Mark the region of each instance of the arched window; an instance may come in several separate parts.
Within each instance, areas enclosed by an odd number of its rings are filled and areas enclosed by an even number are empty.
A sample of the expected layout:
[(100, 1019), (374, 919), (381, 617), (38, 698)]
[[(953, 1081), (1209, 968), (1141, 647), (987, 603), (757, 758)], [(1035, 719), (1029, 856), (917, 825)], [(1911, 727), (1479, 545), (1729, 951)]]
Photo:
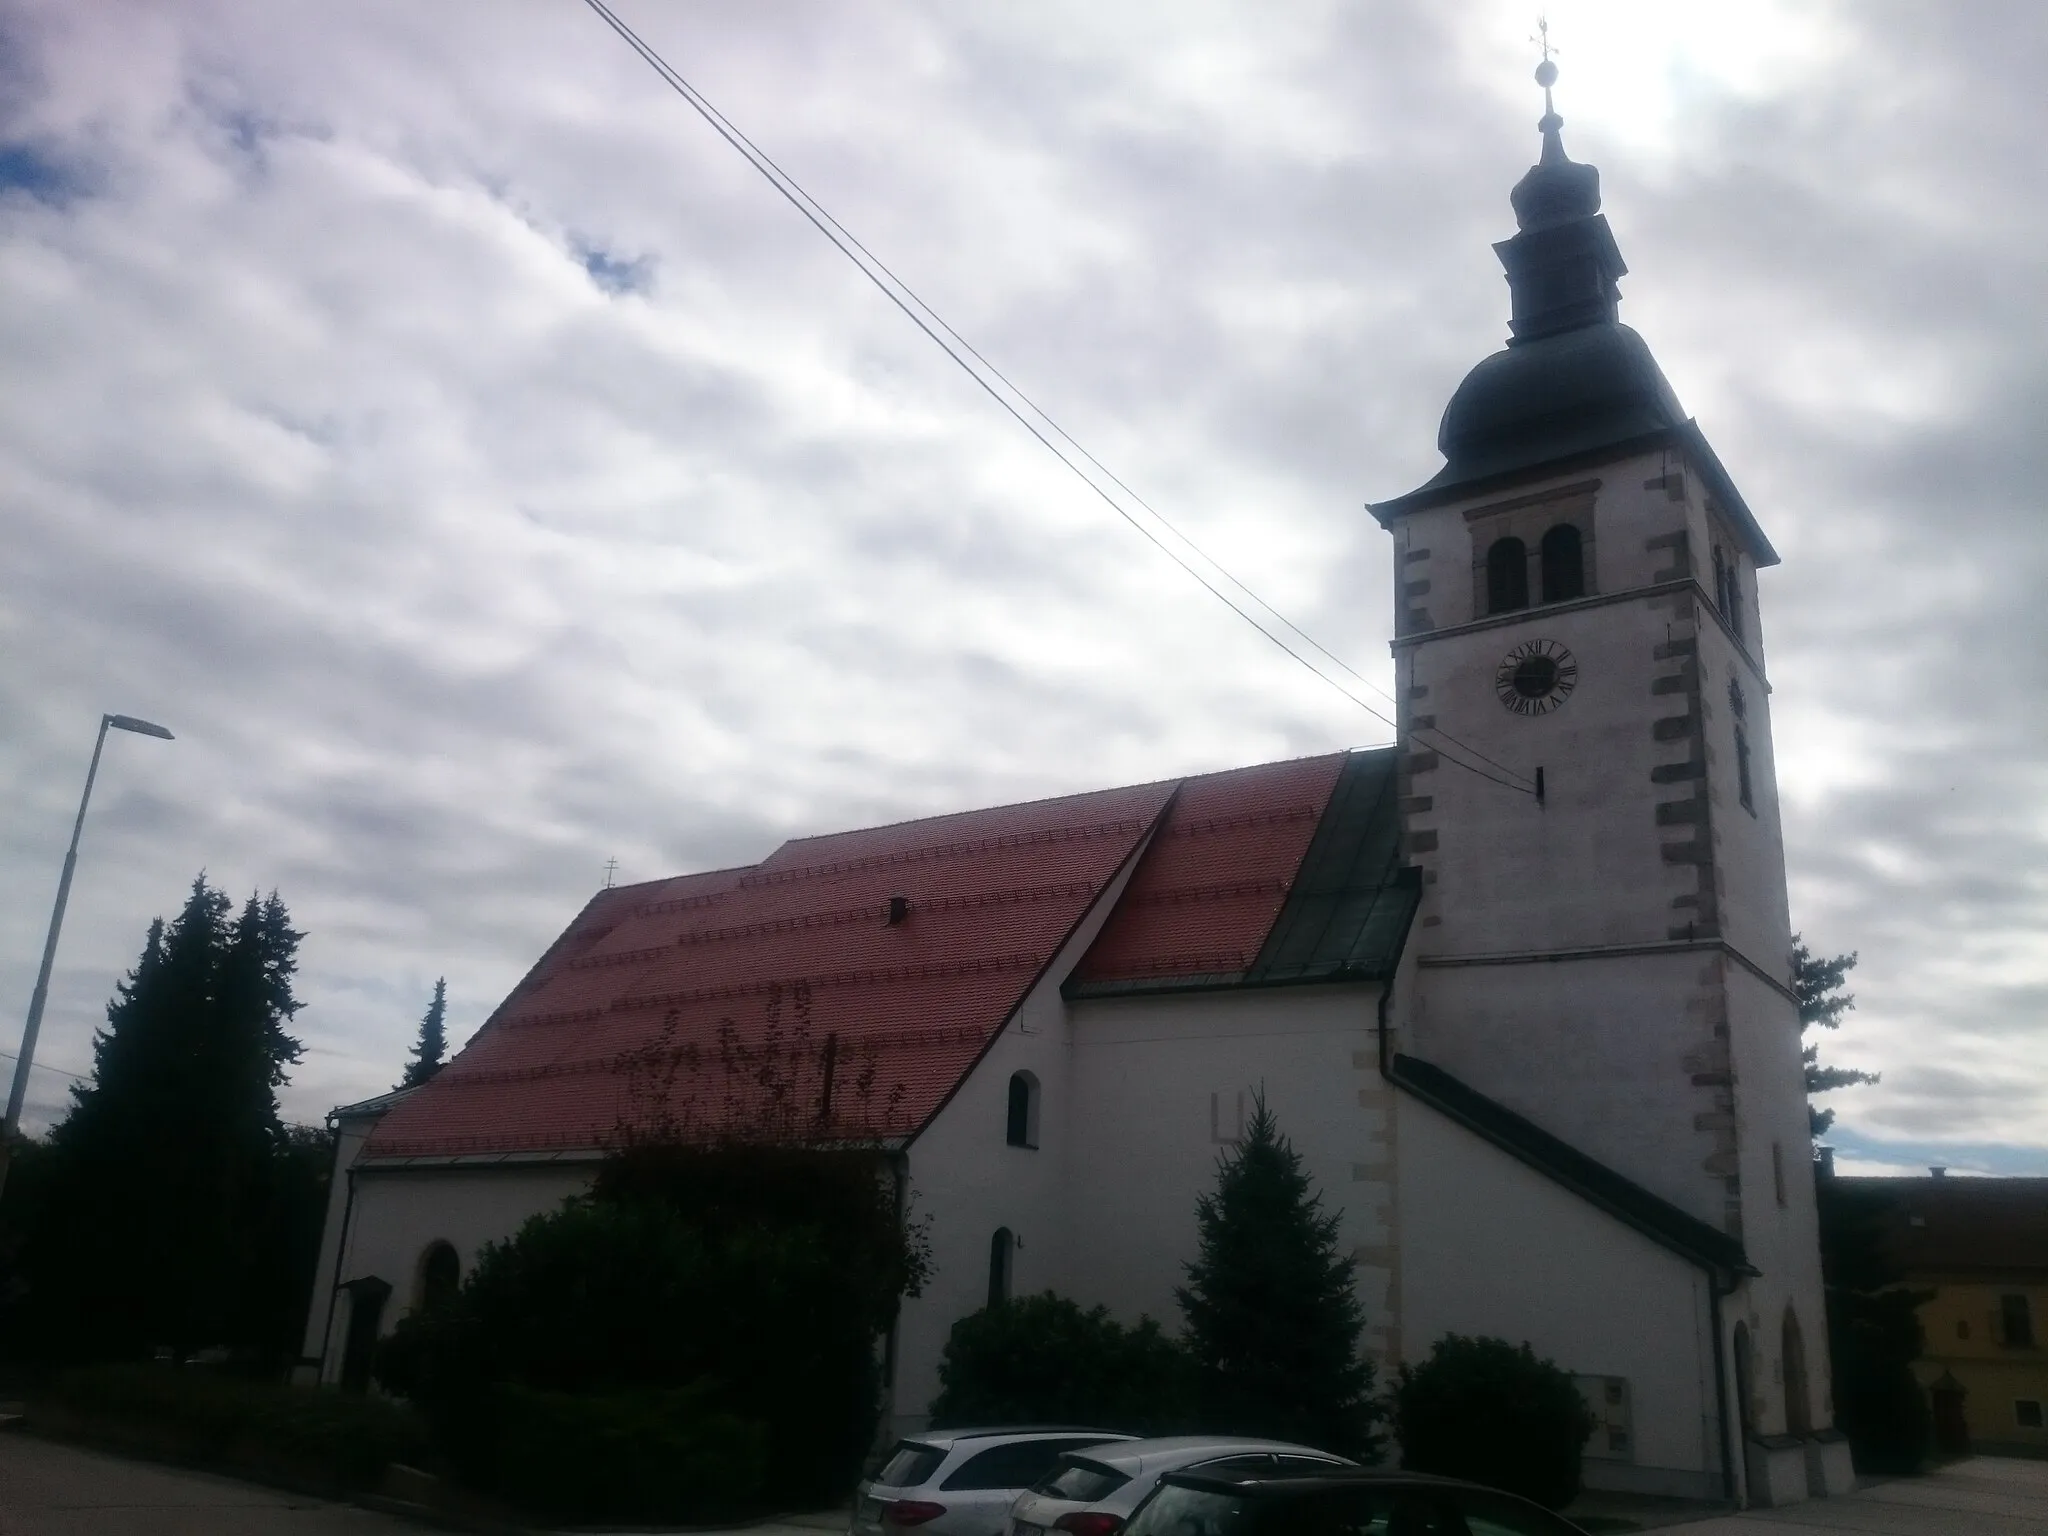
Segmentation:
[(1729, 628), (1739, 642), (1743, 639), (1742, 599), (1738, 564), (1726, 554), (1722, 546), (1717, 542), (1712, 549), (1715, 578), (1715, 602)]
[(1794, 1309), (1788, 1303), (1783, 1320), (1783, 1380), (1785, 1400), (1785, 1427), (1788, 1434), (1803, 1435), (1811, 1433), (1812, 1425), (1802, 1334)]
[(1010, 1300), (1015, 1239), (1010, 1228), (1000, 1227), (992, 1234), (990, 1245), (987, 1304), (991, 1309)]
[(1546, 604), (1585, 596), (1585, 588), (1581, 535), (1574, 525), (1560, 524), (1551, 528), (1542, 538), (1540, 548), (1542, 599)]
[(1526, 547), (1519, 538), (1505, 537), (1495, 541), (1488, 550), (1487, 561), (1488, 613), (1500, 613), (1527, 607), (1529, 601)]
[(459, 1257), (453, 1246), (445, 1241), (437, 1240), (424, 1250), (418, 1265), (416, 1306), (422, 1310), (434, 1310), (453, 1300), (460, 1289), (461, 1270)]
[(1006, 1143), (1011, 1146), (1036, 1149), (1038, 1143), (1039, 1105), (1039, 1084), (1034, 1074), (1020, 1070), (1009, 1078), (1006, 1125)]

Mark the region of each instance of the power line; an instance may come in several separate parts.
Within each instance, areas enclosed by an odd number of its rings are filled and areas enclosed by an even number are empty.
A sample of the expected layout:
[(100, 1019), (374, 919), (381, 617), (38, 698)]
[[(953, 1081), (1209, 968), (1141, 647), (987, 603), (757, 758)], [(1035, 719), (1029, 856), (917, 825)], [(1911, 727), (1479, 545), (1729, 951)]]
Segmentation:
[[(1392, 703), (1393, 698), (1315, 640), (1198, 546), (1105, 466), (976, 349), (722, 113), (601, 0), (586, 0), (586, 4), (728, 143), (985, 392), (1102, 501), (1241, 619), (1324, 683), (1398, 733), (1399, 723), (1364, 699), (1257, 618), (1099, 484), (946, 339), (950, 337), (1027, 408), (1191, 552), (1305, 643)], [(1460, 759), (1440, 745), (1438, 751), (1446, 760), (1506, 788), (1533, 794), (1533, 784), (1510, 782)], [(1444, 732), (1430, 728), (1429, 733), (1509, 775), (1522, 776)]]
[[(87, 1076), (38, 1062), (32, 1061), (30, 1064), (31, 1070), (44, 1071), (80, 1082), (88, 1082), (92, 1080)], [(0, 1051), (0, 1059), (15, 1061), (19, 1059), (16, 1053)]]

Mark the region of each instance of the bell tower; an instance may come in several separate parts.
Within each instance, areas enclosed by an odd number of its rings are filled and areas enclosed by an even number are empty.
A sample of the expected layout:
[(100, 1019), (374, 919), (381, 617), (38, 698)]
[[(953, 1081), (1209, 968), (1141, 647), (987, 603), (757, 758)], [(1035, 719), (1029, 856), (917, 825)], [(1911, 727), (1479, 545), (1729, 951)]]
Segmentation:
[[(1394, 540), (1405, 847), (1425, 882), (1396, 1023), (1398, 1049), (1438, 1065), (1646, 1189), (1738, 1238), (1760, 1275), (1742, 1288), (1753, 1335), (1776, 1337), (1788, 1305), (1808, 1340), (1823, 1337), (1810, 1155), (1756, 572), (1779, 559), (1721, 461), (1678, 400), (1641, 337), (1617, 319), (1625, 264), (1601, 206), (1598, 169), (1568, 158), (1550, 93), (1557, 67), (1544, 60), (1540, 156), (1510, 194), (1518, 232), (1495, 246), (1511, 295), (1508, 343), (1465, 376), (1441, 419), (1442, 470), (1420, 488), (1370, 508)], [(1810, 1422), (1828, 1421), (1819, 1395)]]

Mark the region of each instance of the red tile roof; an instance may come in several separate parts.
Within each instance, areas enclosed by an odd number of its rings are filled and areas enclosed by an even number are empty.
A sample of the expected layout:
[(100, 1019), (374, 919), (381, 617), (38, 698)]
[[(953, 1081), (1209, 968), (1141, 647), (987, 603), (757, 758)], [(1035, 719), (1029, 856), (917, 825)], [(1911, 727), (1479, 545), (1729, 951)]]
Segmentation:
[(1250, 968), (1281, 909), (1346, 759), (1342, 753), (1219, 773), (1186, 780), (1105, 927), (1075, 972), (1077, 982), (1133, 981), (1202, 976), (1241, 976)]
[(1911, 1282), (1934, 1280), (1944, 1276), (2037, 1283), (2048, 1274), (2048, 1177), (1913, 1176), (1889, 1177), (1840, 1175), (1832, 1182), (1845, 1193), (1862, 1197), (1879, 1207), (1881, 1228), (1890, 1256)]
[[(759, 865), (601, 891), (455, 1059), (379, 1122), (365, 1151), (374, 1158), (584, 1149), (604, 1144), (624, 1126), (666, 1119), (688, 1132), (750, 1126), (844, 1136), (896, 1136), (915, 1131), (940, 1107), (1037, 980), (1101, 891), (1153, 830), (1158, 829), (1111, 921), (1082, 964), (1088, 976), (1116, 978), (1244, 970), (1270, 930), (1344, 761), (1342, 754), (790, 841)], [(893, 896), (909, 899), (906, 921), (884, 922)]]

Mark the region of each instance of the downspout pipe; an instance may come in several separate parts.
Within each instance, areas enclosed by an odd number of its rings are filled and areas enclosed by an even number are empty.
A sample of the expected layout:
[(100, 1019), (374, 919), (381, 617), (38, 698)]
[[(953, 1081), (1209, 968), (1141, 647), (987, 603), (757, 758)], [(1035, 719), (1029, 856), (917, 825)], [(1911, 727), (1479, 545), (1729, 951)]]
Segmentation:
[(1713, 1339), (1715, 1387), (1724, 1497), (1732, 1504), (1742, 1501), (1737, 1477), (1736, 1452), (1731, 1431), (1728, 1374), (1726, 1359), (1727, 1343), (1724, 1330), (1722, 1302), (1725, 1297), (1733, 1294), (1740, 1279), (1732, 1272), (1715, 1271), (1708, 1276), (1710, 1300), (1710, 1323)]
[(343, 1170), (346, 1181), (346, 1191), (343, 1218), (339, 1234), (326, 1317), (322, 1334), (319, 1370), (315, 1385), (326, 1385), (326, 1367), (332, 1344), (332, 1328), (336, 1303), (341, 1283), (340, 1278), (348, 1248), (349, 1233), (356, 1186), (356, 1170), (352, 1167)]

